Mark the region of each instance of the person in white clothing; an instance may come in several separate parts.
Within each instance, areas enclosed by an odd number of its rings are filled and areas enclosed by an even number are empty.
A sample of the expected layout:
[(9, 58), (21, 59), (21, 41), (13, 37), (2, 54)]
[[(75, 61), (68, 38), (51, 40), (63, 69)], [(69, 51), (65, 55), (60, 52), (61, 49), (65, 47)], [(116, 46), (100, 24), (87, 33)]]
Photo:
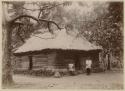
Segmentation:
[(68, 66), (69, 71), (70, 75), (74, 75), (75, 67), (74, 69), (74, 64), (73, 63), (69, 63)]
[(90, 75), (91, 71), (92, 60), (90, 58), (86, 60), (86, 69), (87, 75)]

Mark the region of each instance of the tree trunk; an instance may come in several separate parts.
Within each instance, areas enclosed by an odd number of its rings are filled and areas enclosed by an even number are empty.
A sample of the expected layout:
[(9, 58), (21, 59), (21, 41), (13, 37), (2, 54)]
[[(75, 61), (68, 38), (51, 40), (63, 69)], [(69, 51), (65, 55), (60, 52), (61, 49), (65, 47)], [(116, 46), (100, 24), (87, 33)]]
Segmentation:
[[(3, 51), (2, 58), (2, 85), (4, 86), (8, 86), (12, 84), (13, 82), (12, 74), (11, 59), (11, 44), (12, 30), (12, 26), (11, 24), (18, 19), (20, 19), (24, 17), (26, 17), (30, 18), (39, 22), (40, 21), (46, 22), (49, 23), (47, 22), (53, 23), (60, 29), (61, 29), (56, 23), (52, 21), (44, 20), (40, 19), (40, 20), (32, 16), (26, 15), (19, 16), (13, 19), (9, 16), (8, 11), (8, 6), (7, 4), (9, 3), (5, 2), (2, 2), (2, 28), (3, 26), (2, 31), (2, 36), (3, 34), (2, 41), (2, 53)], [(33, 63), (32, 60), (32, 56), (30, 56), (29, 59), (30, 60), (29, 65), (29, 69), (32, 70)]]
[(33, 66), (33, 63), (32, 56), (29, 56), (29, 70), (32, 70)]
[(7, 4), (3, 3), (2, 5), (3, 9), (2, 7), (3, 11), (2, 15), (3, 13), (2, 20), (2, 36), (3, 34), (2, 41), (2, 53), (3, 51), (2, 56), (2, 86), (4, 87), (12, 85), (13, 81), (12, 75), (11, 60), (11, 34), (12, 32), (11, 27), (12, 27), (9, 23), (9, 19), (7, 9)]
[(3, 54), (2, 58), (3, 62), (2, 60), (2, 67), (3, 65), (2, 70), (2, 84), (5, 88), (5, 86), (9, 86), (12, 85), (13, 81), (12, 76), (12, 72), (11, 68), (12, 70), (11, 65), (11, 45), (10, 47), (11, 43), (11, 30), (10, 25), (6, 23), (7, 24), (3, 24), (3, 27), (2, 34), (3, 32), (2, 36), (3, 34), (2, 43), (2, 50)]

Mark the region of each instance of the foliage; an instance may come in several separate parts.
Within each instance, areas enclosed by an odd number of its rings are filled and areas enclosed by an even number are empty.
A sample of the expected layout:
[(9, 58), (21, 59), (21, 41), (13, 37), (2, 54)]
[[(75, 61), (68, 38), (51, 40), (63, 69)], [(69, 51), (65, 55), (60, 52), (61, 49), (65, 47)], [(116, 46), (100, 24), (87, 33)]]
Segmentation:
[[(86, 37), (89, 41), (95, 43), (96, 45), (100, 45), (104, 48), (105, 52), (109, 52), (108, 51), (112, 52), (114, 56), (122, 56), (123, 48), (123, 3), (121, 2), (107, 2), (103, 3), (97, 2), (92, 2), (94, 3), (89, 5), (88, 3), (79, 1), (79, 2), (68, 1), (60, 2), (54, 1), (56, 2), (36, 2), (30, 3), (38, 6), (38, 9), (36, 10), (38, 14), (40, 19), (46, 19), (56, 21), (59, 25), (67, 28), (67, 30), (69, 30), (76, 33), (74, 34)], [(42, 27), (43, 28), (47, 28), (48, 25), (45, 23), (40, 23), (43, 25), (36, 25), (32, 23), (33, 22), (26, 18), (25, 18), (21, 20), (23, 24), (22, 26), (21, 24), (20, 35), (25, 39), (27, 39), (34, 31), (32, 30), (36, 30)], [(13, 7), (15, 14), (13, 15), (17, 15), (26, 14), (31, 10), (28, 10), (24, 9), (24, 5), (28, 3), (26, 3), (22, 2), (21, 4), (17, 3), (15, 3), (14, 2)], [(56, 30), (54, 26), (54, 25), (51, 24), (51, 28), (53, 31)], [(16, 35), (16, 31), (15, 30), (15, 34), (19, 39), (19, 35)], [(94, 7), (90, 8), (88, 8), (92, 5)], [(84, 10), (87, 9), (88, 9), (88, 11)], [(76, 6), (75, 8), (72, 6)], [(18, 8), (15, 7), (19, 6), (18, 7)], [(17, 42), (20, 43), (22, 42)]]
[[(9, 5), (10, 5), (12, 6), (8, 8), (11, 8), (9, 9), (10, 13), (12, 13), (11, 17), (13, 17), (11, 18), (23, 15), (30, 15), (32, 13), (37, 11), (38, 15), (38, 17), (37, 15), (38, 19), (42, 19), (51, 20), (50, 17), (51, 19), (50, 13), (51, 15), (50, 10), (51, 8), (55, 7), (56, 3), (56, 2), (51, 3), (49, 2), (34, 2), (30, 3), (24, 2), (14, 2), (16, 1), (10, 3), (9, 1)], [(30, 18), (24, 17), (22, 18), (17, 20), (13, 26), (12, 26), (14, 31), (12, 33), (12, 46), (14, 49), (23, 44), (27, 38), (31, 37), (30, 36), (33, 32), (36, 33), (40, 31), (35, 31), (41, 28), (49, 28), (49, 27), (48, 23), (44, 22), (40, 22), (40, 24), (35, 22), (34, 24), (33, 20), (32, 22)], [(25, 8), (26, 4), (27, 6), (30, 5), (35, 5), (39, 7), (36, 9), (29, 9)], [(52, 21), (50, 24), (53, 23)], [(51, 32), (50, 29), (49, 31)]]
[(105, 50), (108, 51), (112, 52), (114, 56), (120, 57), (124, 56), (122, 55), (123, 53), (123, 3), (121, 2), (110, 2), (108, 8), (108, 13), (105, 14), (98, 17), (94, 24), (95, 25), (97, 25), (97, 28), (94, 30), (96, 30), (94, 34), (91, 36), (91, 40), (94, 41), (95, 41), (99, 44), (102, 45)]

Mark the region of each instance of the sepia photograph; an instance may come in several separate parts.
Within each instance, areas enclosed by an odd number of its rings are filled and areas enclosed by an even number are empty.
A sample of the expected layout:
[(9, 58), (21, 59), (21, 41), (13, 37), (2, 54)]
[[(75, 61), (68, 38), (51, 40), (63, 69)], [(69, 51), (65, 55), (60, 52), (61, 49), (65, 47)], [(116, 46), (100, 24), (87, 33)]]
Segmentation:
[(8, 1), (1, 1), (2, 12), (1, 16), (2, 20), (2, 31), (2, 62), (1, 66), (2, 72), (1, 84), (2, 82), (1, 89), (45, 89), (49, 90), (56, 89), (75, 89), (88, 90), (86, 89), (95, 90), (123, 90), (124, 88), (124, 40), (124, 4), (123, 0), (117, 1), (95, 1), (79, 0), (69, 1), (65, 0), (61, 1), (57, 0), (53, 1), (34, 1), (36, 0), (28, 1)]

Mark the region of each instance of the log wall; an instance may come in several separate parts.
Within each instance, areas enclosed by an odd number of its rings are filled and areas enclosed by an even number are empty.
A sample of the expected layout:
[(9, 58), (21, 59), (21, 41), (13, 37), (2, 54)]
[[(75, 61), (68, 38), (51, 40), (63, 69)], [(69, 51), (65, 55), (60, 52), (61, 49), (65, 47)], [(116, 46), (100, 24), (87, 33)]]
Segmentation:
[[(75, 64), (76, 64), (77, 61), (76, 69), (78, 70), (81, 69), (81, 70), (85, 70), (85, 65), (86, 67), (85, 63), (87, 56), (91, 56), (92, 62), (93, 60), (92, 64), (93, 62), (92, 67), (94, 69), (98, 69), (99, 65), (99, 54), (97, 53), (89, 53), (87, 54), (83, 52), (83, 53), (72, 52), (64, 51), (52, 51), (54, 52), (40, 53), (42, 54), (32, 55), (33, 61), (33, 70), (38, 69), (54, 70), (54, 71), (56, 70), (61, 71), (59, 70), (63, 71), (67, 71), (68, 65), (68, 63), (72, 63), (71, 62)], [(29, 61), (28, 56), (23, 56), (21, 57), (16, 59), (16, 64), (15, 68), (28, 69), (29, 65)]]

